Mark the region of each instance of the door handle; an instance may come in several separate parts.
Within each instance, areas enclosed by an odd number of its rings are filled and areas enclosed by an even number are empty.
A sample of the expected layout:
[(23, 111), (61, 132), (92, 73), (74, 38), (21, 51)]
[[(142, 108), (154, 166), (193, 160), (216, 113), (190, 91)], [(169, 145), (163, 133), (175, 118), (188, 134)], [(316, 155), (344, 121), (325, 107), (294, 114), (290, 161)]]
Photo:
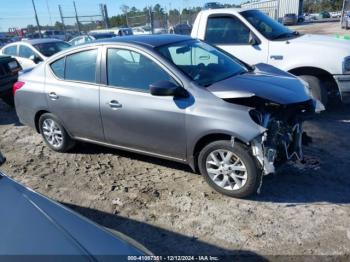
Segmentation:
[(49, 98), (52, 100), (57, 100), (59, 98), (55, 92), (51, 92), (50, 94), (49, 92)]
[(122, 107), (122, 103), (121, 105), (118, 101), (115, 100), (113, 100), (108, 103), (110, 107), (114, 110), (115, 110)]

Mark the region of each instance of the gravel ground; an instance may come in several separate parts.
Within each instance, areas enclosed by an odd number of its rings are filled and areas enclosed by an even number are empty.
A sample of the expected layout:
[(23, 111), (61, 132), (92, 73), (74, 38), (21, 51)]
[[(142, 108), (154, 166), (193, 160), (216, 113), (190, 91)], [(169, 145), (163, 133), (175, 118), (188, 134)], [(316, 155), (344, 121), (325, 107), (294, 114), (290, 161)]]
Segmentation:
[(49, 150), (42, 141), (41, 136), (31, 129), (19, 124), (14, 110), (3, 104), (0, 99), (0, 148), (9, 160), (2, 168), (9, 176), (41, 193), (69, 206), (80, 213), (102, 225), (122, 232), (134, 238), (156, 254), (256, 254), (264, 256), (269, 255), (339, 255), (350, 254), (350, 155), (350, 107), (334, 109), (307, 123), (305, 128), (313, 138), (313, 144), (306, 148), (306, 166), (296, 165), (287, 167), (277, 175), (265, 177), (261, 194), (248, 200), (232, 199), (214, 192), (207, 186), (199, 175), (192, 173), (187, 166), (153, 158), (87, 144), (79, 144), (73, 152), (66, 154), (60, 154)]
[(350, 36), (350, 30), (342, 29), (340, 25), (340, 22), (320, 22), (316, 23), (307, 23), (299, 25), (294, 26), (290, 26), (291, 29), (305, 34), (323, 34), (337, 36), (346, 36), (344, 35)]

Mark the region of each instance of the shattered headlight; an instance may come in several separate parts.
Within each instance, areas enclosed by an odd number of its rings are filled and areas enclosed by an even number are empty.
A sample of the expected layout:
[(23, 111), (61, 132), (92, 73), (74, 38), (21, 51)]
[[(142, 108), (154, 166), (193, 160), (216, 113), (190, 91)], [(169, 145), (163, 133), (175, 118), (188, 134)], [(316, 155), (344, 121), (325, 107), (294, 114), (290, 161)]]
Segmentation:
[(345, 57), (343, 61), (343, 74), (350, 74), (350, 55), (349, 57)]

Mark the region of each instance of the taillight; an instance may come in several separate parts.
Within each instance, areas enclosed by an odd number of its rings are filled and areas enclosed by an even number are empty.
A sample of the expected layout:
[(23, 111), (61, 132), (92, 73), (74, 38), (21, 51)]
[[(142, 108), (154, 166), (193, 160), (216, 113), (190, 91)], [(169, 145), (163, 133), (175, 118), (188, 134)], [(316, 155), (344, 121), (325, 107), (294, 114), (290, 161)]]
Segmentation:
[(18, 82), (14, 83), (13, 88), (13, 93), (15, 96), (16, 91), (23, 87), (25, 83), (20, 81), (16, 81)]

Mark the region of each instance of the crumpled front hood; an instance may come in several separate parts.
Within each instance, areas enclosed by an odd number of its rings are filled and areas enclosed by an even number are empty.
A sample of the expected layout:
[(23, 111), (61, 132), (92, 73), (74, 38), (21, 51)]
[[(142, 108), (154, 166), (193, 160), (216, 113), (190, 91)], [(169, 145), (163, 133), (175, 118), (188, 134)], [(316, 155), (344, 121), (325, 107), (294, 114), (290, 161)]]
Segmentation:
[(279, 104), (289, 104), (303, 102), (309, 100), (310, 97), (301, 81), (292, 75), (267, 64), (257, 64), (254, 72), (250, 72), (242, 75), (238, 75), (213, 84), (207, 88), (211, 92), (215, 95), (223, 99), (236, 98), (251, 97), (255, 96), (266, 99)]

